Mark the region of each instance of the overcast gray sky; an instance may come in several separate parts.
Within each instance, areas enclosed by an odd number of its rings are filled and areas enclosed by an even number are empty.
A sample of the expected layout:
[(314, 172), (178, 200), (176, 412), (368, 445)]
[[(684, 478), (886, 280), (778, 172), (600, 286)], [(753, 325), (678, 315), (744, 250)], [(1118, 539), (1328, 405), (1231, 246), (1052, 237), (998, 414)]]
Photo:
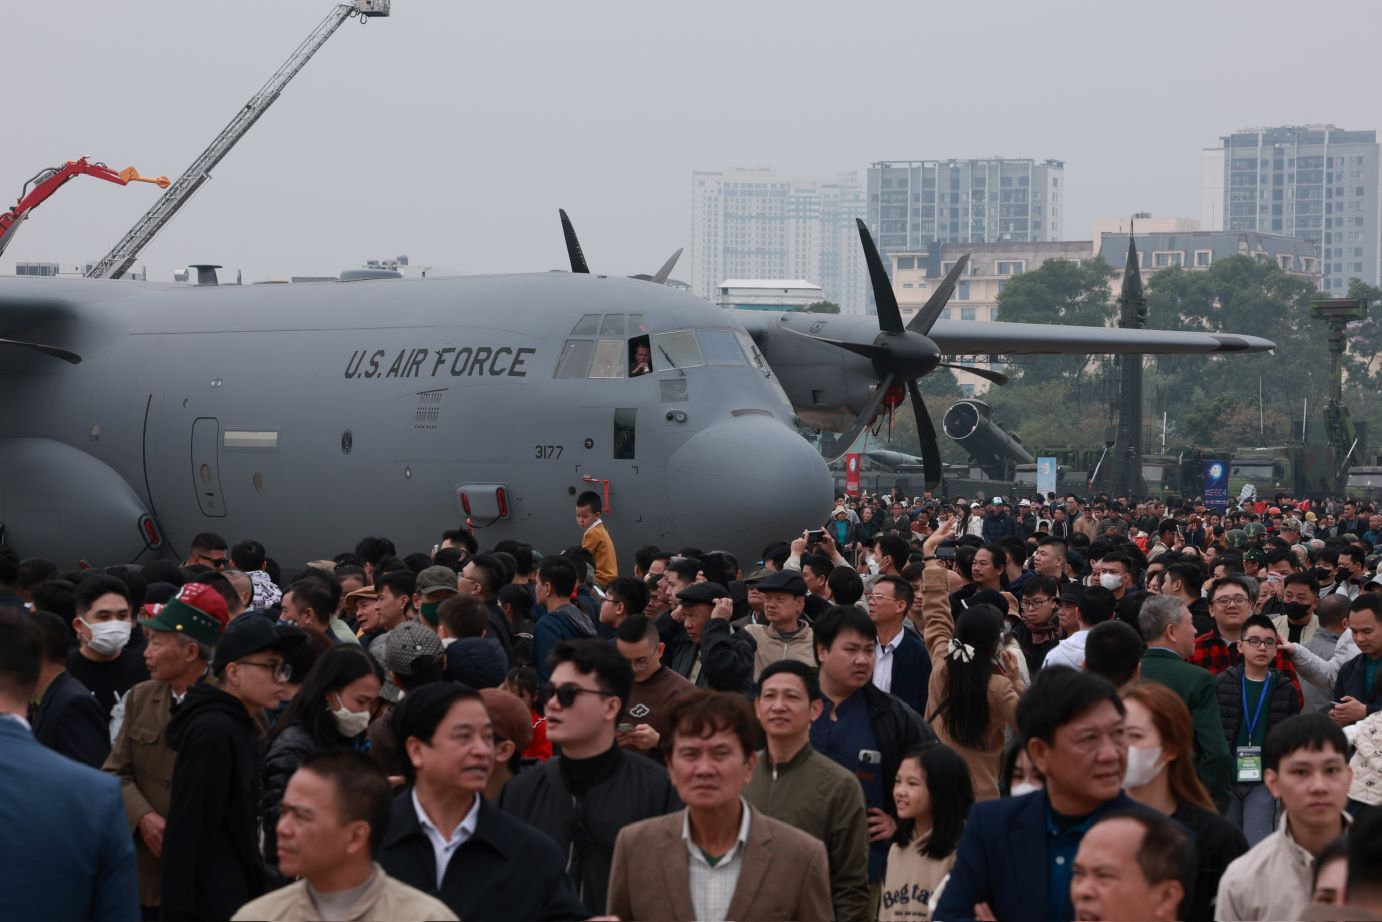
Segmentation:
[[(1066, 237), (1087, 240), (1093, 220), (1140, 211), (1199, 218), (1201, 148), (1244, 126), (1329, 122), (1352, 129), (1382, 128), (1374, 56), (1382, 5), (1358, 2), (951, 2), (820, 2), (816, 0), (684, 3), (395, 1), (391, 19), (343, 26), (139, 259), (155, 280), (190, 262), (218, 262), (253, 279), (329, 273), (393, 254), (467, 273), (542, 270), (566, 265), (556, 208), (571, 212), (593, 269), (615, 275), (652, 271), (690, 236), (690, 171), (764, 165), (797, 176), (866, 169), (870, 160), (997, 156), (1063, 159), (1066, 163)], [(138, 3), (46, 0), (6, 5), (5, 141), (0, 147), (0, 199), (11, 204), (31, 174), (80, 155), (175, 179), (331, 7), (327, 0), (142, 0)], [(95, 261), (152, 205), (158, 189), (77, 179), (36, 212), (0, 262), (0, 273), (11, 273), (15, 260)]]

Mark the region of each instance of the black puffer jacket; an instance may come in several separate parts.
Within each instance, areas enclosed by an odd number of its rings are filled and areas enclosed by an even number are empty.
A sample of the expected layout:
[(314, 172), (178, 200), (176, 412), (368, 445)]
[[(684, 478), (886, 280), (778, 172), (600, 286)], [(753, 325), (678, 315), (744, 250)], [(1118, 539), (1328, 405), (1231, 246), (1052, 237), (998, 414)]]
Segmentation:
[(277, 867), (276, 827), (286, 786), (291, 777), (306, 759), (318, 752), (353, 748), (354, 742), (332, 731), (326, 741), (320, 741), (315, 737), (309, 724), (302, 720), (285, 728), (274, 737), (265, 755), (262, 776), (262, 788), (259, 798), (258, 814), (264, 841), (263, 854), (268, 865)]
[(171, 798), (164, 838), (161, 918), (169, 920), (226, 920), (243, 905), (265, 892), (266, 877), (258, 846), (257, 815), (259, 780), (259, 729), (242, 702), (212, 685), (194, 685), (170, 720), (165, 734), (169, 745), (177, 754), (171, 788)]
[[(1239, 725), (1244, 720), (1242, 687), (1244, 667), (1240, 664), (1221, 673), (1217, 678), (1219, 709), (1230, 752), (1234, 749)], [(1271, 681), (1269, 691), (1270, 699), (1265, 709), (1269, 730), (1300, 711), (1299, 699), (1289, 677), (1273, 669), (1268, 669)]]

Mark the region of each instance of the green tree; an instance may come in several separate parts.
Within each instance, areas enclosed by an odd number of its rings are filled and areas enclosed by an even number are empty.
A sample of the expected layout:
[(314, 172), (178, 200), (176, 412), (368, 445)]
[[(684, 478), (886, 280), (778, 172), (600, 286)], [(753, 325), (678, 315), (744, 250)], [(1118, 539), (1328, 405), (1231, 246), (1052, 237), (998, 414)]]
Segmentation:
[(838, 304), (827, 300), (822, 300), (810, 304), (802, 308), (794, 309), (798, 312), (802, 312), (822, 314), (840, 314), (840, 308)]
[[(1103, 326), (1113, 316), (1114, 306), (1109, 293), (1110, 268), (1100, 257), (1077, 264), (1068, 260), (1048, 260), (1038, 268), (1009, 279), (998, 297), (998, 316), (1002, 321), (1048, 324)], [(1024, 382), (1039, 384), (1059, 379), (1075, 378), (1084, 373), (1087, 356), (1035, 356), (1025, 359), (1015, 370)]]

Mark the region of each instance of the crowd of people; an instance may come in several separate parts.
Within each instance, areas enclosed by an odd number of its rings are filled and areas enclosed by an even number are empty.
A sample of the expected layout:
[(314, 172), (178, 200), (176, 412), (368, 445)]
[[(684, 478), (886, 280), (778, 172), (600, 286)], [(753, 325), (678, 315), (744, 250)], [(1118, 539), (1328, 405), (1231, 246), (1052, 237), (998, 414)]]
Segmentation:
[(453, 528), (426, 554), (366, 536), (348, 553), (296, 564), (271, 559), (272, 540), (197, 534), (185, 559), (72, 571), (0, 550), (0, 809), (5, 917), (41, 919), (444, 919), (1147, 920), (1382, 919), (1382, 513), (1357, 502), (1274, 500), (1218, 511), (1195, 503), (1047, 495), (1022, 498), (841, 497), (827, 522), (764, 548), (753, 562), (716, 549), (640, 547), (621, 559), (595, 492), (577, 496), (571, 546), (556, 552)]

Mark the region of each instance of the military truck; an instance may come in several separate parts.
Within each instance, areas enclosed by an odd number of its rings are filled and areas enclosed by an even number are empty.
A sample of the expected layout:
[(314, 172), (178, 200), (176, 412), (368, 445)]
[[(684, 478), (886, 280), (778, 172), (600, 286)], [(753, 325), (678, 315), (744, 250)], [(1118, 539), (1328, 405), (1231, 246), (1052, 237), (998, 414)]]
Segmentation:
[(1306, 498), (1321, 499), (1339, 495), (1341, 488), (1337, 471), (1334, 449), (1330, 445), (1293, 442), (1284, 445), (1234, 450), (1230, 457), (1228, 486), (1230, 497), (1240, 496), (1244, 486), (1251, 483), (1259, 497), (1268, 498), (1280, 493)]
[(1347, 474), (1344, 492), (1345, 496), (1362, 501), (1382, 501), (1382, 466), (1357, 466), (1349, 469)]

